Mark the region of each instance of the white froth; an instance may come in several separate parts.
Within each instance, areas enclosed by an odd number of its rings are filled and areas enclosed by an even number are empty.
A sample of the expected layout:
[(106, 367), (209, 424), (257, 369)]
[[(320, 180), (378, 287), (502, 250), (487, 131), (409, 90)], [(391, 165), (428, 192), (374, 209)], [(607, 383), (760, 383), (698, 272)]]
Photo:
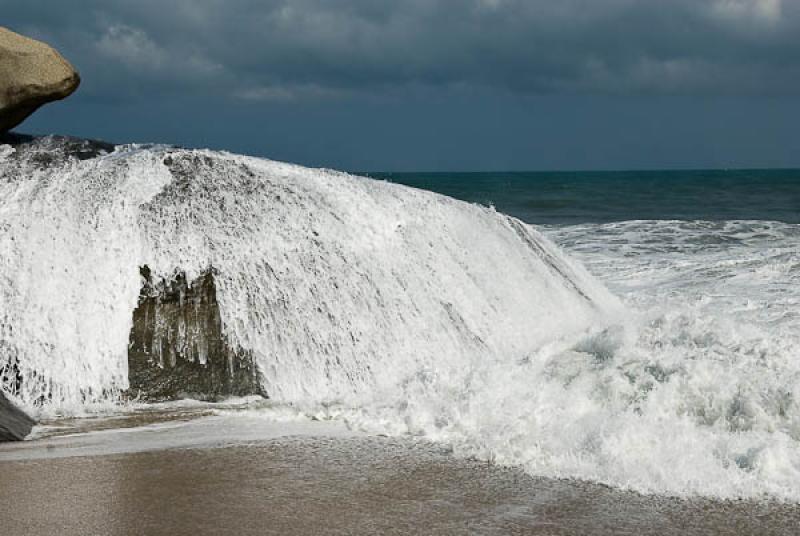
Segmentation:
[(208, 151), (129, 147), (103, 157), (42, 167), (37, 161), (2, 160), (0, 190), (0, 309), (2, 316), (0, 364), (17, 367), (25, 382), (15, 398), (30, 407), (38, 403), (65, 408), (113, 400), (127, 385), (127, 344), (141, 280), (138, 267), (147, 264), (156, 278), (184, 271), (189, 278), (210, 267), (214, 268), (222, 319), (232, 343), (254, 352), (268, 393), (276, 400), (307, 405), (335, 401), (358, 405), (362, 399), (413, 377), (421, 371), (448, 376), (494, 355), (522, 357), (548, 340), (586, 329), (617, 302), (579, 267), (573, 265), (534, 230), (492, 210), (418, 190), (339, 173)]
[(190, 278), (213, 266), (223, 324), (233, 343), (253, 352), (271, 398), (312, 415), (346, 420), (354, 427), (373, 432), (416, 435), (453, 444), (457, 452), (522, 466), (533, 474), (590, 479), (647, 492), (753, 497), (763, 493), (800, 501), (800, 371), (797, 356), (799, 326), (797, 227), (755, 224), (709, 230), (701, 223), (641, 222), (549, 229), (550, 236), (580, 257), (625, 303), (625, 308), (582, 268), (531, 227), (489, 209), (418, 190), (339, 173), (214, 152), (130, 147), (101, 158), (49, 167), (17, 162), (9, 150), (0, 153), (0, 367), (15, 364), (25, 380), (16, 400), (39, 412), (65, 411), (115, 400), (127, 384), (127, 344), (140, 285), (139, 266), (147, 264), (157, 278), (184, 271)]

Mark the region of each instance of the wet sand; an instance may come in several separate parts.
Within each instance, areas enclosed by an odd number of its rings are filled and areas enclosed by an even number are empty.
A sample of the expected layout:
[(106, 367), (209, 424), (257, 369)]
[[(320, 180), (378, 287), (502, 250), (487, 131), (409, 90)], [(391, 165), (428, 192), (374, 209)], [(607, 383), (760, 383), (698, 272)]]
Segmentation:
[(429, 444), (374, 437), (284, 437), (218, 448), (185, 448), (109, 455), (42, 458), (0, 462), (0, 532), (4, 535), (187, 535), (394, 534), (673, 535), (791, 535), (800, 532), (800, 506), (770, 503), (690, 501), (640, 495), (591, 484), (528, 477), (520, 471), (453, 457), (446, 449)]

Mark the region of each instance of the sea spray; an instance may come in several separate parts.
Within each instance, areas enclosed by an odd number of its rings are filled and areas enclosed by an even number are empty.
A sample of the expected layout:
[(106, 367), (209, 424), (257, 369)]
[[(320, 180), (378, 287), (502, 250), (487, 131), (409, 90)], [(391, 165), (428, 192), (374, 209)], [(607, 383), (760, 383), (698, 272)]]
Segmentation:
[(523, 356), (552, 339), (585, 330), (617, 303), (606, 291), (533, 229), (495, 211), (419, 190), (333, 172), (208, 151), (131, 147), (82, 161), (67, 158), (42, 164), (45, 153), (59, 148), (42, 140), (40, 149), (3, 153), (0, 216), (0, 244), (3, 260), (0, 288), (3, 334), (0, 361), (8, 369), (15, 368), (22, 381), (12, 394), (26, 404), (68, 406), (113, 399), (127, 387), (126, 353), (132, 313), (141, 283), (139, 267), (147, 265), (156, 278), (185, 273), (189, 280), (210, 267), (214, 270), (222, 323), (231, 342), (254, 354), (267, 393), (277, 401), (309, 404), (338, 401), (354, 405), (427, 369), (446, 376), (494, 356)]
[[(59, 143), (40, 139), (38, 149), (0, 148), (0, 377), (4, 390), (29, 407), (77, 412), (88, 404), (113, 402), (127, 386), (126, 350), (143, 265), (165, 280), (181, 272), (190, 279), (213, 268), (224, 329), (233, 342), (255, 355), (265, 390), (275, 401), (319, 418), (340, 418), (365, 431), (416, 436), (452, 445), (456, 453), (523, 467), (532, 474), (589, 479), (644, 492), (722, 497), (771, 497), (800, 501), (800, 388), (796, 227), (762, 223), (638, 222), (548, 229), (549, 235), (575, 253), (624, 300), (625, 306), (535, 229), (487, 208), (388, 183), (217, 152), (131, 146), (85, 161), (51, 158)], [(714, 241), (762, 245), (732, 251)]]
[(768, 221), (701, 222), (637, 221), (549, 227), (546, 231), (551, 238), (568, 248), (626, 302), (626, 315), (579, 337), (568, 336), (544, 345), (522, 360), (510, 358), (484, 361), (454, 377), (421, 376), (366, 408), (347, 414), (361, 428), (431, 438), (454, 445), (456, 453), (523, 467), (532, 474), (594, 480), (640, 492), (725, 498), (770, 496), (795, 502), (800, 500), (800, 290), (800, 251), (797, 247), (800, 226)]

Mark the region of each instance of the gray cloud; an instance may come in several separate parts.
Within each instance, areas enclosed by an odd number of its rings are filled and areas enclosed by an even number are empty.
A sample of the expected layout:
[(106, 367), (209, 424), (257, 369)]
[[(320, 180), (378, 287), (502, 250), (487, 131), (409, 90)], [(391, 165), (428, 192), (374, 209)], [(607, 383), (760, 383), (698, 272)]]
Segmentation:
[(0, 0), (5, 26), (46, 39), (62, 49), (84, 74), (84, 91), (96, 96), (172, 93), (224, 96), (252, 101), (318, 98), (353, 93), (389, 95), (410, 88), (490, 89), (522, 94), (573, 93), (631, 94), (799, 94), (800, 81), (800, 2), (789, 0), (343, 0), (218, 0), (128, 1), (88, 0), (79, 4), (60, 2)]

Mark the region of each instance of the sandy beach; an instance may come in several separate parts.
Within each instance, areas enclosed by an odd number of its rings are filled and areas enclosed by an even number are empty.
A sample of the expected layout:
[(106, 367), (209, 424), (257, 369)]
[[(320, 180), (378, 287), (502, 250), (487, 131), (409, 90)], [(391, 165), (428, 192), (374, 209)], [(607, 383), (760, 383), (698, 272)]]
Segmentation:
[[(552, 535), (595, 534), (680, 535), (699, 534), (762, 535), (795, 534), (800, 523), (800, 507), (767, 502), (738, 501), (683, 500), (625, 492), (594, 484), (530, 477), (518, 470), (455, 457), (444, 446), (380, 437), (313, 437), (303, 434), (214, 447), (173, 448), (102, 455), (63, 455), (57, 446), (27, 442), (24, 449), (5, 446), (0, 455), (0, 493), (3, 535), (166, 535), (237, 534), (241, 535), (330, 534), (523, 534)], [(88, 441), (96, 446), (106, 441), (101, 436)], [(76, 444), (74, 436), (64, 440)]]

